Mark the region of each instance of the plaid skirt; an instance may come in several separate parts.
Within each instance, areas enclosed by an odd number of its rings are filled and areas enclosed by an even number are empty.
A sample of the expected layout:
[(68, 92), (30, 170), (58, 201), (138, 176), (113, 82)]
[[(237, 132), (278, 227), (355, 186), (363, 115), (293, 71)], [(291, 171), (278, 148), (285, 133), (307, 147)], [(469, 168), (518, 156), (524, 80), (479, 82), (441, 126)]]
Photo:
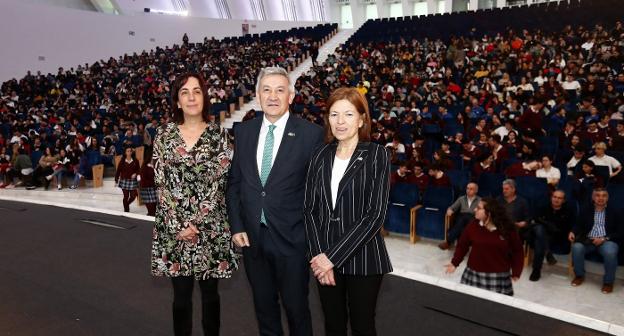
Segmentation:
[(461, 283), (464, 284), (488, 290), (507, 295), (513, 296), (513, 290), (511, 276), (510, 272), (493, 273), (477, 272), (467, 267), (466, 268), (461, 277)]
[(118, 183), (119, 188), (126, 190), (134, 190), (138, 189), (138, 181), (135, 179), (120, 179)]
[(140, 196), (143, 203), (157, 203), (158, 201), (157, 195), (156, 188), (152, 187), (144, 187), (140, 189)]

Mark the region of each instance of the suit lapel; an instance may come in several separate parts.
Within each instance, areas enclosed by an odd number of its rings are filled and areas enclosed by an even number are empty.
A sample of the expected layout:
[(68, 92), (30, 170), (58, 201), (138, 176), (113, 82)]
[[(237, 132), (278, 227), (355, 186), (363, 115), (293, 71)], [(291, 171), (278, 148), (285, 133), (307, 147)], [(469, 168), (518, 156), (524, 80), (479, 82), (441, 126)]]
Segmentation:
[(297, 124), (295, 119), (293, 118), (297, 118), (291, 114), (288, 118), (277, 154), (266, 182), (266, 185), (269, 185), (274, 177), (275, 176), (279, 176), (279, 171), (284, 169), (286, 165), (289, 160), (290, 154), (293, 148), (298, 136), (304, 136), (302, 135), (297, 135)]
[(252, 171), (252, 175), (256, 181), (258, 185), (262, 185), (260, 177), (259, 168), (257, 162), (257, 152), (259, 143), (259, 136), (262, 124), (263, 118), (257, 118), (252, 121), (256, 123), (252, 127), (252, 133), (247, 141), (249, 141), (248, 148), (250, 149), (250, 153), (248, 153), (249, 157), (253, 158), (252, 163), (250, 168)]
[(323, 187), (325, 196), (327, 203), (331, 210), (332, 199), (331, 184), (331, 180), (334, 161), (335, 156), (337, 147), (335, 143), (327, 147), (327, 151), (324, 155), (323, 159), (322, 182)]
[(349, 163), (344, 175), (339, 184), (338, 191), (335, 204), (337, 204), (346, 187), (355, 176), (358, 171), (363, 168), (364, 165), (369, 152), (367, 144), (360, 143), (350, 159)]

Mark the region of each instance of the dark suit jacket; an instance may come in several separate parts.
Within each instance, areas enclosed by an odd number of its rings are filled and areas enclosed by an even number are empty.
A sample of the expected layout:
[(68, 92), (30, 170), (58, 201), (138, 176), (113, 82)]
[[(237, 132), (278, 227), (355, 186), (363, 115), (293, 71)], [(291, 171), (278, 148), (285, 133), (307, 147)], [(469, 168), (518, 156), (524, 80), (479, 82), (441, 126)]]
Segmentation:
[(306, 181), (306, 194), (304, 210), (306, 230), (309, 252), (312, 257), (325, 252), (338, 274), (363, 275), (384, 274), (392, 271), (390, 260), (380, 230), (385, 220), (389, 194), (389, 181), (390, 165), (389, 154), (384, 147), (374, 143), (366, 143), (360, 142), (353, 154), (344, 175), (339, 184), (335, 208), (332, 208), (331, 179), (333, 165), (337, 147), (336, 143), (328, 144), (318, 149), (312, 157)]
[[(605, 228), (607, 237), (611, 240), (619, 244), (622, 242), (622, 238), (624, 238), (624, 231), (622, 219), (618, 217), (622, 214), (614, 207), (607, 207), (605, 215)], [(585, 240), (592, 229), (594, 225), (594, 206), (590, 206), (583, 210), (578, 221), (572, 230), (576, 236), (576, 240), (581, 242)]]
[(288, 255), (305, 251), (305, 234), (303, 224), (303, 206), (305, 177), (312, 152), (323, 142), (323, 129), (290, 113), (278, 152), (264, 188), (261, 183), (256, 157), (260, 129), (263, 121), (263, 117), (252, 119), (241, 124), (236, 128), (234, 155), (228, 180), (227, 201), (228, 214), (232, 233), (246, 232), (249, 238), (251, 251), (256, 250), (260, 228), (260, 216), (263, 209), (274, 240), (279, 250)]

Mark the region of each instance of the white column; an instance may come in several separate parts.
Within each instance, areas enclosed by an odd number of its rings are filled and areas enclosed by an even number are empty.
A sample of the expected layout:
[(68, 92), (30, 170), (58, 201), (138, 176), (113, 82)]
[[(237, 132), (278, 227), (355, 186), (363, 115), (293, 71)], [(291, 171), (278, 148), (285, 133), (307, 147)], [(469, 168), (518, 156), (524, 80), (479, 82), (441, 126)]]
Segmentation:
[(414, 11), (414, 3), (408, 0), (402, 0), (403, 12), (403, 16), (412, 16)]
[(378, 18), (382, 18), (389, 17), (390, 15), (389, 4), (384, 2), (379, 1), (378, 0), (377, 5)]
[(446, 13), (450, 13), (453, 12), (453, 0), (445, 0), (445, 11)]
[(427, 0), (428, 15), (429, 14), (433, 14), (437, 13), (437, 1), (435, 0)]
[(351, 5), (353, 23), (353, 27), (355, 28), (361, 26), (366, 20), (365, 6), (357, 1), (352, 1), (350, 7)]
[(469, 3), (469, 9), (472, 11), (476, 11), (478, 8), (479, 0), (470, 0)]

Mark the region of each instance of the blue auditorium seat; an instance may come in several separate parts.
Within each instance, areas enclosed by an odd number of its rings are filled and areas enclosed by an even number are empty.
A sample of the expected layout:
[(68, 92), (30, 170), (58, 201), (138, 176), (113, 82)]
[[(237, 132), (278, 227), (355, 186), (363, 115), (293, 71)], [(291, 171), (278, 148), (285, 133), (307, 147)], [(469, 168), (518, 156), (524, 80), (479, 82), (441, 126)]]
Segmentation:
[(429, 187), (425, 192), (423, 199), (423, 206), (417, 211), (416, 224), (416, 231), (417, 235), (434, 239), (443, 240), (445, 233), (445, 217), (447, 209), (454, 202), (454, 194), (452, 188), (444, 187)]
[(555, 156), (559, 147), (559, 140), (557, 136), (546, 136), (539, 139), (540, 143), (540, 149), (541, 155), (550, 155), (555, 161)]
[(610, 177), (609, 168), (608, 166), (596, 165), (594, 168), (594, 173), (597, 177), (598, 176), (602, 177), (605, 182), (606, 186), (607, 184), (608, 186)]
[(410, 234), (410, 238), (415, 237), (415, 233), (413, 229), (413, 223), (420, 198), (420, 192), (417, 186), (413, 184), (401, 183), (397, 183), (390, 189), (389, 202), (385, 226), (388, 231), (406, 234)]
[(611, 206), (621, 208), (624, 203), (624, 184), (610, 184), (607, 188), (607, 190), (609, 194), (609, 206)]
[(520, 176), (515, 178), (517, 194), (523, 197), (528, 201), (531, 212), (531, 215), (535, 215), (537, 210), (549, 205), (549, 189), (546, 180), (547, 179), (530, 176)]
[(461, 195), (465, 193), (465, 189), (470, 180), (469, 172), (464, 170), (454, 169), (453, 170), (449, 170), (445, 172), (449, 178), (456, 194)]
[(479, 177), (477, 183), (479, 186), (478, 195), (482, 197), (497, 197), (501, 195), (502, 191), (502, 183), (505, 179), (505, 175), (497, 173), (482, 173)]

